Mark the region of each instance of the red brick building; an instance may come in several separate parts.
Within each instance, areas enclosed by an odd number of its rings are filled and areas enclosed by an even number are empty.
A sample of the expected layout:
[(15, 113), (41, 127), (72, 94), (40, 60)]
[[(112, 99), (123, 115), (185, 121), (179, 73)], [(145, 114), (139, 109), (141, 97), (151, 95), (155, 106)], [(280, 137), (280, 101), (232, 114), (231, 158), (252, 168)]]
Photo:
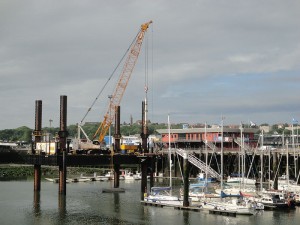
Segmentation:
[[(218, 147), (220, 147), (222, 138), (222, 127), (216, 128), (197, 128), (175, 129), (170, 129), (170, 140), (172, 147), (185, 148), (191, 147), (192, 148), (200, 148), (204, 146), (204, 141), (206, 140), (211, 143), (212, 143)], [(255, 134), (260, 130), (256, 128), (243, 128), (241, 133), (241, 129), (237, 128), (233, 128), (223, 127), (223, 144), (224, 148), (237, 148), (239, 147), (235, 140), (240, 140), (242, 134), (245, 143), (249, 144), (251, 146), (256, 146)], [(157, 132), (161, 134), (161, 140), (163, 144), (167, 147), (169, 142), (169, 129), (158, 129)], [(206, 138), (204, 137), (206, 132)]]

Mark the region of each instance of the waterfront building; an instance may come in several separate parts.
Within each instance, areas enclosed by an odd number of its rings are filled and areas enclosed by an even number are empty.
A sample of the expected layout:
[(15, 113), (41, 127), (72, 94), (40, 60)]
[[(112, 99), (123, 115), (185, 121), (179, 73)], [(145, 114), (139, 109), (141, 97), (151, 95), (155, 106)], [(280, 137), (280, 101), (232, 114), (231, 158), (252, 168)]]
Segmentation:
[[(221, 147), (222, 137), (222, 127), (198, 128), (186, 128), (181, 129), (170, 129), (170, 137), (171, 147), (182, 148), (203, 148), (205, 145), (205, 139), (209, 143), (213, 144), (217, 147)], [(223, 127), (223, 142), (224, 150), (229, 149), (237, 150), (242, 136), (245, 144), (251, 147), (255, 147), (257, 143), (257, 139), (255, 138), (255, 134), (259, 133), (259, 128), (242, 128), (242, 130), (239, 128)], [(169, 129), (158, 129), (157, 132), (161, 135), (161, 139), (162, 143), (165, 147), (168, 147), (169, 139)]]

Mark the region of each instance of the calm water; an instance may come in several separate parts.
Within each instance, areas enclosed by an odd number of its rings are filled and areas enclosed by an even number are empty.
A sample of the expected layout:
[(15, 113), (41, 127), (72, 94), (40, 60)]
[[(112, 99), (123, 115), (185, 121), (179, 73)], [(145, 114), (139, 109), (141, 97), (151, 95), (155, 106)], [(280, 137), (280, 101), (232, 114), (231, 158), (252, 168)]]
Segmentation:
[(35, 195), (33, 191), (33, 180), (26, 180), (24, 181), (0, 181), (0, 225), (12, 224), (14, 225), (39, 224), (48, 225), (73, 224), (114, 224), (118, 225), (137, 224), (162, 224), (166, 225), (183, 224), (219, 224), (299, 224), (300, 218), (300, 208), (289, 212), (263, 211), (254, 216), (245, 216), (229, 217), (217, 215), (211, 215), (206, 212), (181, 211), (170, 208), (159, 208), (148, 206), (144, 206), (140, 204), (140, 181), (125, 182), (120, 180), (120, 187), (125, 188), (125, 193), (102, 193), (102, 189), (112, 187), (113, 182), (101, 182), (73, 183), (67, 184), (67, 194), (66, 198), (59, 198), (58, 189), (58, 185), (44, 180), (42, 184), (40, 195)]

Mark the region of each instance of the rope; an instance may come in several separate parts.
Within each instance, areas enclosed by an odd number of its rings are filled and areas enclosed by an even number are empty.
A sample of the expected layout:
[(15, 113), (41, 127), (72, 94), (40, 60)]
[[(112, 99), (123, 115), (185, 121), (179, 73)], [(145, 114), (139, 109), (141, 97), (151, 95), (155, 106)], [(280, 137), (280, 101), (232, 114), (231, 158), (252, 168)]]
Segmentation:
[(94, 105), (98, 99), (100, 95), (101, 95), (108, 83), (111, 79), (115, 73), (116, 71), (119, 67), (121, 63), (122, 62), (129, 51), (131, 47), (137, 38), (138, 36), (139, 31), (131, 43), (126, 51), (117, 65), (109, 77), (106, 82), (103, 86), (102, 88), (95, 99), (92, 103), (90, 107), (88, 109), (80, 123), (81, 125), (88, 114), (91, 110)]
[(277, 177), (279, 169), (281, 162), (283, 156), (281, 154), (280, 160), (278, 164), (276, 172), (274, 178), (274, 182), (276, 177)]

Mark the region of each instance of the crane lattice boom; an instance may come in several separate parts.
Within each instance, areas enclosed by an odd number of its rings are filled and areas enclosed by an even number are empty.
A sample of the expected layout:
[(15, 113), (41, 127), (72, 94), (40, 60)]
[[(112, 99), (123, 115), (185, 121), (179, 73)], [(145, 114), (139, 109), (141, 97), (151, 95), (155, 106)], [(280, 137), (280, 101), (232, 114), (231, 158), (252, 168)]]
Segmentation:
[(109, 106), (107, 111), (102, 122), (94, 135), (94, 139), (95, 138), (99, 135), (98, 139), (101, 143), (102, 142), (109, 128), (113, 121), (115, 116), (116, 106), (119, 106), (124, 93), (131, 75), (134, 68), (136, 64), (141, 48), (144, 37), (147, 30), (152, 21), (149, 21), (149, 22), (141, 25), (141, 28), (137, 36), (135, 41), (132, 45), (124, 65), (119, 79), (115, 89), (111, 97)]

